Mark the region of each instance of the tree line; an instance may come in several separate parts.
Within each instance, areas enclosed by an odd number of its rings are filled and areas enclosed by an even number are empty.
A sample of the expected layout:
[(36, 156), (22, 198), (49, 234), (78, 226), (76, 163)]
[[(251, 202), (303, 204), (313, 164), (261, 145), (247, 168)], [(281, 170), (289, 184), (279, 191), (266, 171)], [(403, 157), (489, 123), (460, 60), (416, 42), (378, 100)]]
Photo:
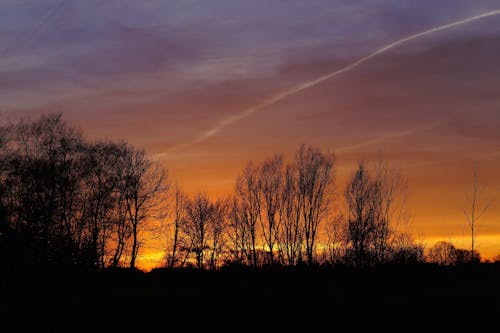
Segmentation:
[(23, 120), (0, 128), (0, 237), (3, 265), (75, 265), (91, 268), (126, 265), (134, 269), (141, 241), (139, 234), (151, 218), (161, 218), (161, 202), (168, 191), (168, 180), (166, 170), (160, 165), (150, 159), (142, 149), (138, 149), (124, 142), (93, 142), (88, 140), (75, 128), (69, 125), (58, 115), (45, 115), (34, 121)]
[[(225, 198), (212, 199), (203, 192), (188, 196), (177, 186), (172, 186), (166, 168), (139, 149), (121, 141), (90, 141), (58, 115), (45, 115), (34, 121), (24, 120), (0, 127), (0, 237), (1, 265), (6, 270), (18, 265), (67, 265), (98, 269), (106, 267), (134, 267), (146, 234), (165, 233), (166, 238), (164, 266), (174, 268), (191, 266), (207, 269), (217, 269), (223, 265), (244, 265), (256, 268), (269, 265), (294, 266), (298, 265), (341, 264), (364, 267), (387, 263), (417, 263), (426, 260), (423, 245), (415, 241), (405, 227), (408, 220), (406, 208), (406, 181), (400, 170), (391, 166), (381, 158), (375, 163), (360, 162), (343, 186), (336, 184), (336, 162), (335, 155), (307, 145), (301, 145), (290, 159), (278, 154), (259, 163), (250, 162), (237, 177), (233, 193)], [(438, 244), (427, 255), (427, 260), (449, 265), (451, 258), (479, 258), (479, 254), (473, 255)], [(167, 226), (169, 231), (155, 228), (157, 221)]]
[(250, 162), (237, 178), (233, 195), (225, 199), (210, 200), (206, 194), (199, 193), (190, 198), (177, 188), (175, 192), (175, 217), (172, 227), (173, 238), (167, 249), (166, 260), (168, 267), (179, 267), (194, 265), (200, 268), (216, 268), (223, 263), (232, 263), (257, 267), (265, 265), (332, 264), (340, 263), (359, 266), (367, 266), (391, 262), (406, 263), (423, 261), (423, 246), (416, 243), (408, 232), (404, 232), (406, 183), (401, 173), (382, 160), (369, 168), (365, 163), (360, 163), (345, 186), (343, 199), (336, 195), (335, 176), (335, 156), (304, 144), (296, 152), (292, 160), (285, 164), (283, 155), (276, 155), (260, 163)]

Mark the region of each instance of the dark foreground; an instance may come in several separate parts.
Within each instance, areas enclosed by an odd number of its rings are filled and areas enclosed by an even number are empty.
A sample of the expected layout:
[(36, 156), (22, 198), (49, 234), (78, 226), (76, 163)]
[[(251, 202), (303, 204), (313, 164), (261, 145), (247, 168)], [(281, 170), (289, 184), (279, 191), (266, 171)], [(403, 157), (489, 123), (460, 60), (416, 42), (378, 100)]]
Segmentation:
[(364, 271), (336, 268), (263, 269), (254, 271), (247, 269), (226, 269), (214, 272), (188, 270), (178, 271), (156, 270), (146, 274), (136, 271), (113, 270), (99, 272), (33, 271), (3, 282), (0, 304), (1, 332), (77, 332), (129, 332), (182, 332), (202, 328), (208, 332), (219, 330), (265, 332), (275, 329), (279, 332), (290, 329), (308, 332), (323, 328), (327, 331), (357, 331), (363, 327), (394, 328), (400, 331), (427, 330), (438, 326), (447, 329), (471, 325), (477, 329), (481, 324), (492, 324), (496, 332), (500, 326), (500, 264), (484, 264), (475, 266), (441, 267), (430, 265), (387, 267)]

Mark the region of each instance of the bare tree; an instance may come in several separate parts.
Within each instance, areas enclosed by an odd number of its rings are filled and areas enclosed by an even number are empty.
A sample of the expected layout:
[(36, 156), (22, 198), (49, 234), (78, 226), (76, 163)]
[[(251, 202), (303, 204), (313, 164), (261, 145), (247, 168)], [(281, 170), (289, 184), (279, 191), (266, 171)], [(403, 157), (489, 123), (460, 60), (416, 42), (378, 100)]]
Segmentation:
[(480, 218), (484, 215), (491, 205), (494, 199), (490, 198), (483, 198), (484, 188), (479, 186), (478, 176), (478, 172), (476, 168), (473, 171), (473, 178), (472, 187), (471, 191), (466, 193), (465, 195), (470, 207), (469, 209), (465, 208), (463, 211), (464, 215), (467, 220), (471, 231), (471, 262), (475, 262), (475, 240), (477, 223)]
[(303, 230), (301, 227), (300, 221), (301, 213), (300, 215), (301, 203), (298, 197), (297, 172), (295, 166), (291, 165), (287, 165), (285, 172), (283, 188), (281, 196), (281, 201), (279, 213), (278, 248), (281, 261), (291, 266), (296, 265), (298, 261), (300, 261), (302, 257)]
[(376, 198), (378, 195), (378, 186), (371, 176), (363, 163), (360, 163), (356, 171), (347, 184), (344, 194), (347, 207), (347, 214), (346, 214), (348, 233), (348, 239), (354, 252), (355, 261), (357, 265), (362, 266), (366, 264), (367, 259), (376, 229), (377, 213), (378, 215)]
[(117, 187), (117, 169), (119, 164), (117, 162), (120, 158), (120, 147), (112, 143), (97, 143), (88, 147), (86, 164), (88, 169), (85, 179), (86, 184), (85, 189), (86, 204), (83, 213), (86, 214), (88, 222), (87, 227), (90, 238), (89, 249), (91, 258), (94, 257), (99, 258), (96, 264), (103, 268), (105, 264), (106, 245), (112, 234), (114, 223), (120, 224), (120, 219), (123, 215), (119, 217), (115, 215), (119, 212), (113, 208), (119, 208), (115, 206), (117, 198), (115, 195)]
[(320, 150), (302, 145), (296, 153), (294, 162), (296, 166), (297, 176), (297, 191), (302, 223), (305, 245), (305, 250), (308, 264), (313, 264), (315, 247), (317, 238), (318, 228), (326, 211), (328, 202), (328, 190), (334, 179), (334, 163), (335, 159), (333, 155), (323, 154)]
[(194, 198), (186, 203), (186, 215), (185, 219), (181, 225), (182, 230), (188, 239), (189, 249), (187, 251), (195, 254), (197, 267), (200, 269), (204, 267), (204, 253), (209, 248), (208, 243), (208, 237), (209, 225), (213, 212), (213, 207), (207, 195), (203, 193), (197, 193)]
[(407, 231), (402, 228), (407, 226), (408, 216), (406, 209), (406, 181), (399, 169), (389, 166), (380, 155), (373, 167), (369, 170), (363, 162), (359, 163), (358, 168), (347, 184), (344, 193), (347, 209), (346, 218), (348, 230), (347, 234), (357, 265), (383, 263), (390, 259), (391, 242), (401, 240), (398, 235)]
[(261, 203), (258, 178), (258, 169), (250, 162), (241, 175), (237, 178), (236, 187), (236, 192), (232, 215), (233, 219), (232, 223), (234, 236), (233, 238), (238, 242), (237, 246), (246, 254), (253, 267), (257, 267), (258, 262), (257, 247), (257, 240), (258, 222), (260, 218), (261, 210)]
[(42, 116), (36, 121), (22, 120), (7, 127), (0, 127), (0, 147), (2, 155), (9, 157), (1, 160), (2, 195), (0, 208), (4, 208), (9, 231), (26, 241), (22, 255), (34, 263), (73, 264), (100, 269), (109, 263), (115, 267), (123, 261), (122, 253), (130, 248), (130, 266), (135, 268), (135, 261), (142, 237), (138, 234), (146, 226), (144, 222), (160, 216), (164, 206), (163, 194), (168, 188), (166, 172), (160, 165), (151, 161), (143, 152), (124, 143), (104, 142), (91, 142), (85, 139), (78, 130), (66, 123), (60, 114)]
[(122, 190), (126, 195), (126, 199), (129, 221), (131, 228), (132, 243), (130, 253), (130, 268), (135, 268), (136, 259), (138, 254), (140, 242), (139, 237), (139, 232), (145, 221), (150, 219), (162, 217), (164, 207), (161, 199), (167, 193), (169, 186), (166, 170), (158, 163), (153, 162), (148, 158), (143, 150), (131, 149), (127, 157), (124, 174), (126, 181)]
[(179, 240), (180, 235), (179, 234), (181, 227), (182, 222), (185, 218), (185, 214), (187, 198), (181, 191), (177, 184), (175, 188), (174, 199), (175, 203), (174, 210), (174, 225), (172, 247), (171, 252), (168, 259), (168, 268), (174, 268), (178, 260)]
[(436, 243), (433, 247), (429, 249), (428, 255), (428, 259), (430, 262), (445, 266), (452, 265), (456, 264), (457, 260), (457, 253), (455, 246), (449, 242), (441, 241)]
[(210, 269), (217, 269), (219, 260), (224, 246), (224, 232), (226, 231), (228, 218), (229, 214), (230, 205), (230, 201), (227, 199), (218, 199), (213, 205), (213, 210), (209, 221), (210, 251)]
[(239, 264), (244, 264), (247, 259), (251, 257), (250, 250), (250, 238), (248, 229), (245, 220), (245, 214), (239, 199), (235, 196), (231, 201), (230, 220), (229, 227), (230, 229), (229, 236), (231, 243), (231, 249), (230, 251), (234, 261)]
[(278, 233), (281, 220), (278, 215), (282, 201), (281, 201), (283, 185), (283, 156), (277, 155), (272, 158), (263, 162), (260, 167), (259, 182), (260, 197), (262, 198), (262, 208), (263, 212), (259, 214), (262, 230), (262, 234), (269, 253), (268, 263), (273, 264), (274, 262), (274, 250), (278, 237)]
[(129, 222), (128, 197), (129, 193), (128, 188), (128, 180), (126, 177), (127, 167), (129, 159), (130, 149), (126, 143), (123, 142), (115, 144), (113, 156), (108, 161), (113, 167), (115, 177), (114, 200), (114, 205), (112, 215), (113, 220), (112, 225), (114, 236), (114, 241), (115, 245), (111, 262), (112, 267), (118, 267), (122, 259), (122, 257), (126, 249), (126, 241), (130, 238), (132, 230)]
[(331, 264), (339, 263), (345, 258), (345, 254), (347, 237), (345, 233), (344, 221), (342, 216), (333, 216), (329, 221), (325, 228), (326, 240), (325, 248), (326, 256), (326, 260)]
[(397, 264), (410, 264), (421, 263), (425, 261), (424, 250), (424, 245), (416, 241), (414, 237), (410, 233), (406, 232), (396, 232), (392, 237), (390, 246), (390, 250), (388, 254), (390, 262)]
[(373, 198), (377, 209), (377, 214), (375, 214), (373, 242), (375, 260), (380, 263), (385, 261), (388, 254), (389, 242), (392, 235), (396, 233), (397, 229), (401, 227), (405, 227), (408, 217), (406, 209), (406, 200), (407, 182), (400, 170), (389, 165), (381, 155), (374, 165), (373, 174), (375, 183), (373, 188), (374, 194)]

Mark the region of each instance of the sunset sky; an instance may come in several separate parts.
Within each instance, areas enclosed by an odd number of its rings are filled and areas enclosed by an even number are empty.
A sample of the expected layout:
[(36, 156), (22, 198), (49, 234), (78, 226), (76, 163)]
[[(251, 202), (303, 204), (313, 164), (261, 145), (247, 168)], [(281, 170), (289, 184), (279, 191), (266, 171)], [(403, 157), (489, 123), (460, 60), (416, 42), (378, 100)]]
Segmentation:
[[(245, 111), (293, 88), (343, 68), (379, 49), (402, 38), (453, 22), (500, 9), (500, 0), (375, 0), (353, 1), (329, 0), (248, 1), (238, 0), (1, 0), (0, 5), (0, 120), (5, 121), (52, 112), (63, 112), (66, 118), (94, 139), (121, 139), (146, 148), (148, 152), (165, 162), (172, 177), (188, 192), (203, 190), (215, 197), (232, 191), (236, 176), (248, 160), (260, 160), (278, 151), (290, 156), (300, 143), (311, 144), (337, 154), (338, 187), (342, 187), (358, 160), (371, 161), (381, 150), (387, 159), (402, 169), (408, 180), (413, 232), (429, 244), (438, 239), (453, 240), (458, 247), (469, 247), (469, 240), (461, 238), (468, 232), (462, 209), (465, 204), (464, 194), (471, 185), (473, 167), (477, 167), (486, 198), (494, 196), (500, 188), (500, 15), (494, 15), (417, 38), (397, 46), (349, 70), (244, 116)], [(478, 250), (486, 257), (500, 254), (500, 201), (499, 197), (478, 224)]]

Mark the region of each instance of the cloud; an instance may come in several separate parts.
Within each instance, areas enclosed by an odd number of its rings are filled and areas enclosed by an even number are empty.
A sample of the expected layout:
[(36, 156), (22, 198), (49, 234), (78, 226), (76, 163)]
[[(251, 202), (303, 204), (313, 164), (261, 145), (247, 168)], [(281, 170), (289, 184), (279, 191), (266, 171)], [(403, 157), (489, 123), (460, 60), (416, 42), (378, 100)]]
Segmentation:
[[(289, 97), (311, 88), (344, 73), (352, 70), (378, 56), (394, 48), (406, 43), (438, 32), (493, 16), (500, 15), (500, 9), (498, 9), (456, 21), (419, 32), (397, 40), (380, 48), (353, 62), (344, 67), (312, 80), (306, 81), (286, 90), (277, 93), (269, 97), (263, 101), (255, 105), (234, 113), (220, 120), (215, 126), (204, 131), (191, 141), (177, 146), (171, 149), (183, 149), (194, 144), (199, 143), (208, 139), (215, 135), (225, 128), (273, 105)], [(395, 137), (400, 136), (400, 133), (395, 133)]]
[(400, 138), (410, 136), (424, 132), (437, 127), (443, 123), (439, 122), (433, 122), (435, 123), (428, 124), (424, 126), (420, 126), (401, 131), (394, 132), (380, 135), (372, 139), (361, 142), (353, 145), (340, 147), (336, 149), (336, 152), (342, 152), (356, 150), (367, 147), (371, 146), (378, 145), (386, 141)]

